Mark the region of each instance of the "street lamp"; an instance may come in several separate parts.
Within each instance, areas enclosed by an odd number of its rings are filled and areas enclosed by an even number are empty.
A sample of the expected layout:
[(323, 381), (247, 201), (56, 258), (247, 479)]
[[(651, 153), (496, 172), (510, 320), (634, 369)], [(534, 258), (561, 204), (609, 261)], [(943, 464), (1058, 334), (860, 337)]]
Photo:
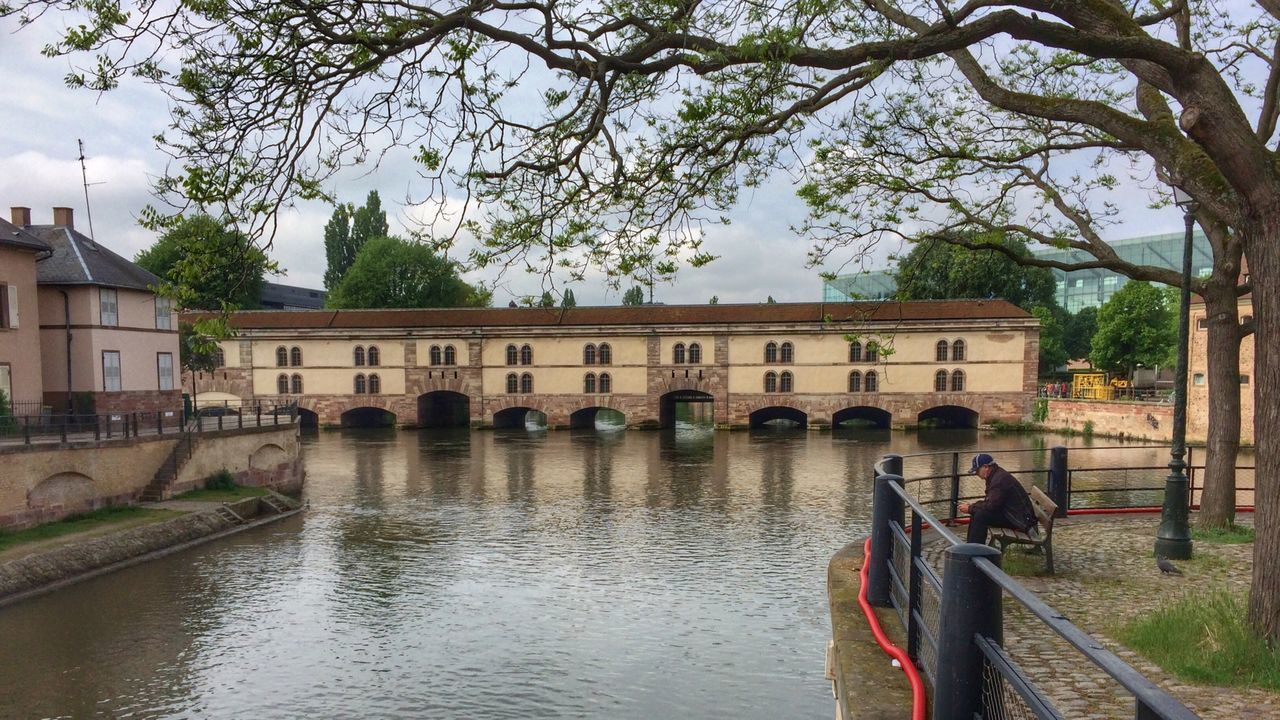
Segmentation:
[(1192, 269), (1192, 237), (1198, 203), (1188, 194), (1176, 185), (1173, 189), (1174, 203), (1184, 211), (1185, 231), (1179, 313), (1178, 349), (1175, 373), (1174, 420), (1171, 453), (1159, 528), (1155, 545), (1155, 555), (1175, 559), (1189, 559), (1193, 552), (1188, 520), (1189, 502), (1189, 482), (1185, 472), (1186, 433), (1190, 292)]

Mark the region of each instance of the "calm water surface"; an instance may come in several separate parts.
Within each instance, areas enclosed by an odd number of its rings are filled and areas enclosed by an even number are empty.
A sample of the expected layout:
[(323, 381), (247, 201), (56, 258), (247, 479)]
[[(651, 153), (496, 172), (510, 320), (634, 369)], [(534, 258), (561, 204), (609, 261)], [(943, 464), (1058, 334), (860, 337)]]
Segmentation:
[[(342, 717), (389, 718), (826, 718), (834, 711), (822, 664), (830, 627), (824, 587), (829, 556), (867, 530), (870, 499), (869, 466), (892, 445), (895, 452), (1052, 445), (1056, 438), (979, 435), (974, 431), (732, 434), (684, 429), (679, 432), (328, 432), (304, 441), (311, 511), (280, 523), (87, 582), (0, 611), (0, 717), (265, 718)], [(1134, 457), (1163, 461), (1159, 451), (1135, 451)]]

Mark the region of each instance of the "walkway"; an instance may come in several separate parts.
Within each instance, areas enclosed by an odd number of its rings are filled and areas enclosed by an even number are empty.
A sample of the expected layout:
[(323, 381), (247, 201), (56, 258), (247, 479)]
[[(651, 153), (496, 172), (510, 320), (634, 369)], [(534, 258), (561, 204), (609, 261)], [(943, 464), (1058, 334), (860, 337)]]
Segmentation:
[[(135, 427), (131, 418), (127, 434), (125, 427), (126, 412), (114, 415), (100, 415), (98, 425), (94, 427), (92, 417), (86, 421), (68, 426), (64, 441), (62, 428), (57, 423), (57, 416), (30, 419), (40, 423), (27, 426), (19, 423), (29, 418), (13, 418), (17, 424), (0, 425), (0, 448), (18, 445), (55, 445), (64, 443), (90, 443), (96, 441), (140, 437), (177, 436), (181, 429), (177, 417), (167, 417), (157, 423), (156, 413), (140, 413)], [(288, 414), (282, 413), (277, 415), (263, 414), (260, 418), (253, 414), (200, 418), (199, 433), (288, 424), (294, 421)]]

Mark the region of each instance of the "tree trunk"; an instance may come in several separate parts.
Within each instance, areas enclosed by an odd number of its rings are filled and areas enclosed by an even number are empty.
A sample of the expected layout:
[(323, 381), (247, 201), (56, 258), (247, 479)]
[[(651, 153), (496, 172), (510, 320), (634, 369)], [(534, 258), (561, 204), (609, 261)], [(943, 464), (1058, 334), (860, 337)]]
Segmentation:
[(1225, 528), (1234, 523), (1236, 499), (1236, 464), (1239, 447), (1241, 416), (1239, 373), (1240, 342), (1237, 299), (1233, 277), (1229, 287), (1210, 284), (1205, 293), (1206, 314), (1208, 328), (1206, 346), (1208, 403), (1207, 443), (1198, 526), (1208, 529)]
[(1280, 402), (1267, 394), (1280, 392), (1280, 343), (1268, 341), (1280, 337), (1280, 202), (1273, 202), (1269, 212), (1254, 214), (1255, 222), (1243, 232), (1253, 289), (1252, 301), (1255, 326), (1255, 358), (1254, 371), (1256, 459), (1255, 484), (1255, 517), (1256, 539), (1254, 544), (1252, 584), (1249, 602), (1249, 621), (1256, 631), (1274, 647), (1280, 647), (1280, 481)]

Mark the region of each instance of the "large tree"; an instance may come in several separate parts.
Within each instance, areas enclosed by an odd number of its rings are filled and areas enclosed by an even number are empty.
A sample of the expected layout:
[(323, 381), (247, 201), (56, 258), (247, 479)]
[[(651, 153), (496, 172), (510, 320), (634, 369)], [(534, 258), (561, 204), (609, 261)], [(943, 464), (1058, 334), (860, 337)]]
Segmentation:
[(1171, 317), (1176, 315), (1176, 308), (1170, 307), (1168, 294), (1146, 282), (1134, 281), (1126, 284), (1118, 291), (1097, 311), (1098, 329), (1092, 340), (1089, 358), (1094, 366), (1107, 371), (1122, 371), (1127, 374), (1140, 365), (1151, 367), (1165, 363), (1171, 346), (1176, 346), (1177, 326), (1171, 323)]
[(382, 308), (482, 307), (489, 305), (491, 297), (488, 291), (471, 286), (459, 277), (457, 264), (433, 251), (427, 244), (390, 237), (372, 238), (365, 243), (340, 282), (327, 296), (326, 306), (337, 309)]
[(350, 203), (338, 203), (324, 229), (324, 244), (327, 264), (323, 282), (327, 290), (334, 289), (351, 266), (363, 245), (372, 238), (388, 236), (388, 223), (377, 191), (370, 191), (363, 206), (358, 207)]
[(1007, 248), (1010, 254), (989, 251), (976, 251), (932, 238), (914, 245), (909, 253), (897, 259), (894, 271), (898, 297), (905, 300), (936, 299), (1002, 298), (1028, 310), (1037, 307), (1053, 308), (1056, 304), (1054, 277), (1049, 269), (1020, 265), (1014, 258), (1029, 258), (1031, 254), (1024, 241), (1010, 237), (994, 237), (986, 240)]
[(1094, 307), (1086, 307), (1069, 316), (1066, 325), (1064, 336), (1065, 351), (1070, 359), (1078, 359), (1085, 358), (1090, 354), (1092, 340), (1098, 329), (1098, 309)]
[(265, 272), (274, 271), (274, 266), (259, 247), (245, 234), (210, 216), (202, 214), (176, 220), (155, 243), (135, 257), (135, 263), (163, 279), (169, 291), (176, 294), (180, 308), (201, 310), (252, 309), (260, 308), (260, 294)]
[[(1154, 181), (1178, 184), (1199, 202), (1196, 217), (1214, 248), (1214, 272), (1194, 285), (1210, 309), (1211, 385), (1234, 378), (1241, 329), (1235, 309), (1242, 252), (1250, 257), (1255, 325), (1264, 338), (1280, 332), (1280, 171), (1274, 146), (1280, 105), (1280, 66), (1276, 50), (1280, 0), (1240, 0), (1230, 6), (1181, 0), (864, 0), (842, 3), (635, 2), (599, 3), (345, 4), (327, 0), (183, 4), (124, 13), (116, 4), (57, 0), (8, 0), (24, 19), (83, 12), (49, 53), (95, 52), (89, 71), (71, 75), (71, 83), (108, 90), (130, 73), (161, 85), (173, 95), (173, 127), (159, 139), (180, 160), (158, 186), (160, 194), (179, 203), (226, 204), (232, 217), (264, 217), (295, 198), (319, 197), (333, 172), (406, 148), (419, 163), (437, 208), (476, 207), (485, 217), (464, 227), (479, 238), (474, 263), (513, 262), (577, 272), (595, 266), (611, 277), (666, 277), (680, 262), (705, 263), (698, 224), (719, 219), (737, 200), (740, 187), (758, 185), (779, 165), (815, 159), (814, 179), (858, 181), (867, 193), (834, 185), (813, 193), (819, 261), (844, 241), (863, 249), (882, 234), (960, 239), (994, 231), (1089, 253), (1086, 265), (1113, 267), (1137, 279), (1177, 284), (1177, 275), (1120, 262), (1102, 238), (1117, 211), (1116, 187), (1146, 188), (1138, 204), (1168, 199)], [(1258, 342), (1255, 372), (1258, 483), (1251, 621), (1269, 640), (1280, 640), (1280, 446), (1280, 405), (1264, 401), (1280, 384), (1280, 347)], [(1214, 396), (1209, 456), (1234, 463), (1220, 428), (1238, 419), (1238, 406)]]

